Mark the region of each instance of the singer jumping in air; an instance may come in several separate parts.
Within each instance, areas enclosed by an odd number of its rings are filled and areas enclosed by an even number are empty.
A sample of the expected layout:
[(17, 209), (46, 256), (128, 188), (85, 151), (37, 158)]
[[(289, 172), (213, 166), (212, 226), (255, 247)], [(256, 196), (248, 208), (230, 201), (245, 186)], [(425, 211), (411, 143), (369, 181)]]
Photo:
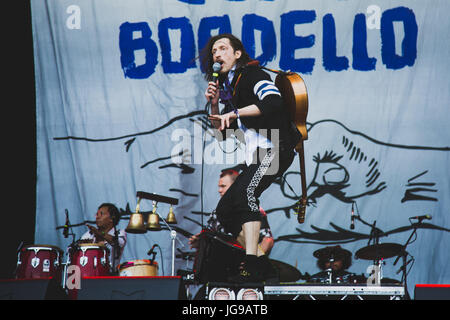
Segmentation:
[[(290, 166), (294, 157), (294, 148), (302, 137), (290, 120), (279, 91), (267, 73), (261, 69), (257, 61), (250, 59), (241, 41), (231, 34), (222, 34), (210, 38), (200, 57), (203, 69), (206, 73), (205, 78), (209, 81), (205, 96), (211, 105), (210, 119), (215, 128), (221, 130), (226, 138), (226, 129), (234, 129), (237, 137), (242, 136), (246, 146), (245, 152), (246, 166), (234, 183), (221, 198), (216, 208), (216, 214), (225, 231), (243, 239), (246, 252), (245, 260), (239, 274), (229, 281), (242, 282), (263, 281), (263, 271), (270, 262), (266, 256), (258, 250), (258, 244), (261, 216), (259, 209), (259, 198), (263, 191), (267, 189), (275, 179), (283, 174)], [(213, 71), (219, 65), (220, 71)]]

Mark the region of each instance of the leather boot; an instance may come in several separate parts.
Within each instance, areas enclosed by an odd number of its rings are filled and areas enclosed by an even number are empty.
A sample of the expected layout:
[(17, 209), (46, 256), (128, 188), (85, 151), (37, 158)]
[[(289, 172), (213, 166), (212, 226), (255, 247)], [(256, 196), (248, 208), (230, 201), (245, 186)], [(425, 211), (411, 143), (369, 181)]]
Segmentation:
[(229, 277), (229, 281), (235, 283), (255, 282), (259, 282), (263, 281), (263, 276), (261, 268), (259, 264), (259, 258), (255, 255), (246, 255), (244, 259), (243, 265), (238, 274), (233, 276)]

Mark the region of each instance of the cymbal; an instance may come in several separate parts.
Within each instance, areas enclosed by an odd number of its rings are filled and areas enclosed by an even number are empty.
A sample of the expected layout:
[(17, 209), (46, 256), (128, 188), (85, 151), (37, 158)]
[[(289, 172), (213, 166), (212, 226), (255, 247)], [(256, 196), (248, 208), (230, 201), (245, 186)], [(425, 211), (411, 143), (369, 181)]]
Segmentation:
[(342, 258), (351, 257), (351, 252), (347, 250), (342, 248), (338, 245), (334, 246), (330, 246), (314, 251), (313, 256), (321, 260), (328, 260), (332, 258), (334, 259), (337, 258)]
[(293, 282), (298, 280), (301, 278), (301, 274), (299, 270), (292, 266), (286, 263), (277, 260), (271, 259), (269, 259), (269, 260), (274, 268), (278, 270), (279, 276), (279, 281), (282, 282)]
[(376, 244), (367, 246), (360, 249), (355, 253), (356, 258), (366, 260), (374, 260), (385, 259), (396, 256), (402, 251), (403, 247), (402, 245), (394, 243), (385, 243), (381, 244)]

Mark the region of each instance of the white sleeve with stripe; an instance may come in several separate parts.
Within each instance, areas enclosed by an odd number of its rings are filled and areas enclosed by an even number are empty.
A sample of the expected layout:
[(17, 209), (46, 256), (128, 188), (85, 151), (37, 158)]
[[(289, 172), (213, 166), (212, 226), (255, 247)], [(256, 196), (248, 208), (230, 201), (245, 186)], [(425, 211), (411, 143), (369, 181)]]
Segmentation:
[(260, 101), (264, 99), (266, 96), (271, 95), (276, 95), (281, 96), (279, 91), (277, 87), (275, 85), (273, 81), (267, 80), (260, 80), (254, 87), (254, 94), (257, 95)]

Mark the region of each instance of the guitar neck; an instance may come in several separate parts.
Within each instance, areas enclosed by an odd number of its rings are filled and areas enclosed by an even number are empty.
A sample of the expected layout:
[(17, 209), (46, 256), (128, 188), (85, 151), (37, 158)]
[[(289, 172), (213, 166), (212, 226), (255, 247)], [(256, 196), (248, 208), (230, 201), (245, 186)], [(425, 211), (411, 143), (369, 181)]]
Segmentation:
[(306, 177), (305, 168), (304, 152), (303, 139), (302, 139), (297, 146), (296, 149), (299, 155), (300, 173), (301, 177), (302, 197), (302, 198), (306, 199), (307, 197)]
[(304, 223), (307, 201), (307, 191), (306, 182), (305, 165), (304, 156), (303, 139), (302, 139), (297, 146), (296, 149), (299, 155), (300, 165), (301, 187), (302, 185), (302, 196), (300, 200), (298, 202), (296, 207), (297, 215), (297, 219), (299, 223)]

